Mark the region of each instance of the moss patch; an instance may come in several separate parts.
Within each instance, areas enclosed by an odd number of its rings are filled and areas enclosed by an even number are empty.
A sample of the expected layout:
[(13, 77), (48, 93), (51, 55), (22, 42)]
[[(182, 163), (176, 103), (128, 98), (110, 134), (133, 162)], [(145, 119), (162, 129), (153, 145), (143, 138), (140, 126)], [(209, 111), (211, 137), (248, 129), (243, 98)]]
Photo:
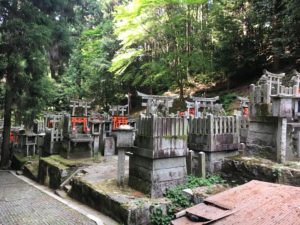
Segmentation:
[(15, 156), (15, 157), (23, 166), (26, 162), (31, 161), (35, 161), (39, 159), (39, 156), (38, 155), (32, 156), (31, 156), (23, 157), (25, 156), (21, 153), (17, 153), (13, 155)]
[(278, 163), (273, 161), (261, 158), (251, 157), (242, 157), (236, 156), (234, 157), (230, 157), (224, 160), (222, 167), (222, 177), (226, 179), (229, 182), (233, 182), (238, 184), (242, 184), (254, 179), (263, 181), (279, 183), (292, 185), (299, 186), (300, 184), (298, 177), (300, 177), (300, 162), (287, 162), (283, 164)]
[(34, 160), (34, 161), (29, 162), (31, 163), (26, 163), (24, 166), (24, 170), (26, 176), (28, 174), (29, 177), (35, 180), (39, 179), (38, 178), (39, 162), (38, 160)]
[(92, 164), (93, 163), (98, 163), (103, 161), (104, 160), (100, 157), (89, 158), (81, 159), (66, 159), (62, 157), (59, 155), (50, 155), (52, 156), (40, 158), (43, 160), (47, 162), (49, 164), (59, 168), (60, 169), (65, 169), (69, 167), (78, 167)]

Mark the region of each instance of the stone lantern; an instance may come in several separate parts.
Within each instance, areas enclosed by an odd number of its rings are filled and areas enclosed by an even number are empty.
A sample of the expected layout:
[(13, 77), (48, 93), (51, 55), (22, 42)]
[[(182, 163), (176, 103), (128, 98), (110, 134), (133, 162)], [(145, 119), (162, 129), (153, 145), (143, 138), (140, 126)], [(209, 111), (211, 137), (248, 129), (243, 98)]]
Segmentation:
[(114, 130), (114, 133), (117, 140), (116, 145), (118, 153), (118, 168), (117, 177), (118, 185), (122, 186), (124, 185), (125, 169), (125, 153), (128, 149), (129, 151), (133, 145), (133, 139), (134, 129), (128, 125), (121, 125), (118, 129)]

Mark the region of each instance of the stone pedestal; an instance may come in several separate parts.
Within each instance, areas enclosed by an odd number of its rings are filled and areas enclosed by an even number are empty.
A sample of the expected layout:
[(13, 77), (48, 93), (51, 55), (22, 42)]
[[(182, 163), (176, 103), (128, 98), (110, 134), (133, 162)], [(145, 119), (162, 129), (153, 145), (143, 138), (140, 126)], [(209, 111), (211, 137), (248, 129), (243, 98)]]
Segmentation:
[(187, 142), (187, 137), (188, 123), (186, 118), (170, 118), (146, 117), (138, 119), (136, 142), (132, 150), (133, 154), (130, 158), (129, 167), (129, 185), (135, 189), (144, 193), (149, 194), (152, 198), (162, 197), (166, 190), (167, 189), (183, 183), (185, 182), (187, 173), (186, 168)]

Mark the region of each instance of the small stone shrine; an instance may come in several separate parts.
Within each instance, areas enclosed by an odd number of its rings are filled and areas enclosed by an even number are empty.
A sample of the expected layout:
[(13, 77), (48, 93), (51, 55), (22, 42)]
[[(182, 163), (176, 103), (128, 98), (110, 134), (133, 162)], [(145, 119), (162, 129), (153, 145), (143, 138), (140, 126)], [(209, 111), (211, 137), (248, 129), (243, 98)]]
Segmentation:
[(176, 97), (170, 97), (150, 95), (139, 93), (137, 94), (142, 97), (143, 100), (147, 100), (146, 104), (144, 103), (147, 107), (146, 115), (141, 115), (137, 122), (137, 133), (134, 147), (132, 149), (132, 155), (130, 155), (129, 168), (129, 185), (133, 188), (144, 193), (148, 194), (153, 198), (162, 197), (166, 189), (184, 183), (187, 176), (186, 167), (188, 123), (186, 118), (182, 118), (172, 117), (168, 115), (169, 108)]
[(45, 131), (44, 144), (42, 156), (47, 155), (58, 154), (61, 148), (62, 148), (63, 134), (64, 112), (57, 113), (51, 112), (44, 114), (44, 121)]
[(249, 123), (250, 123), (249, 116), (249, 108), (250, 100), (246, 97), (241, 97), (239, 96), (237, 97), (240, 103), (240, 110), (234, 112), (234, 115), (238, 116), (240, 121), (240, 142), (242, 143), (246, 143), (248, 135)]
[(295, 71), (295, 76), (293, 76), (290, 82), (290, 86), (285, 86), (281, 83), (285, 75), (284, 73), (278, 74), (274, 74), (265, 70), (263, 75), (259, 80), (256, 85), (252, 84), (250, 87), (250, 119), (249, 134), (247, 140), (247, 151), (256, 154), (262, 154), (266, 155), (271, 159), (276, 160), (282, 164), (286, 161), (299, 160), (300, 154), (300, 122), (298, 118), (299, 113), (300, 97), (299, 91), (300, 75), (299, 73)]
[(192, 102), (186, 101), (187, 109), (187, 115), (189, 116), (193, 115), (192, 116), (197, 118), (205, 115), (209, 113), (216, 115), (224, 115), (224, 110), (221, 104), (218, 104), (217, 101), (219, 100), (219, 96), (214, 97), (210, 98), (202, 97), (196, 97), (190, 96), (190, 98), (194, 101)]
[(93, 156), (93, 138), (91, 134), (90, 135), (90, 130), (88, 126), (88, 110), (90, 107), (90, 103), (82, 100), (72, 100), (70, 106), (72, 110), (72, 115), (66, 115), (64, 119), (64, 142), (63, 151), (60, 152), (61, 155), (66, 158), (84, 158)]

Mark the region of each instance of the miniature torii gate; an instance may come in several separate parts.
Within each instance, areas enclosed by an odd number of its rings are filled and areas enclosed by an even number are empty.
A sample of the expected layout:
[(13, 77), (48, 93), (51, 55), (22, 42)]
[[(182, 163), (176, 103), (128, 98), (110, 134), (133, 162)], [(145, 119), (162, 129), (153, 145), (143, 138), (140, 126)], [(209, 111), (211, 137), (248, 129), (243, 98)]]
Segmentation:
[(210, 98), (200, 97), (196, 97), (190, 96), (190, 97), (194, 102), (195, 103), (190, 102), (187, 105), (189, 111), (189, 107), (194, 107), (195, 109), (195, 117), (198, 117), (199, 112), (199, 108), (212, 108), (215, 103), (219, 100), (219, 96), (214, 97)]
[(111, 115), (114, 116), (125, 116), (125, 112), (128, 112), (128, 104), (126, 105), (114, 105), (110, 106), (109, 112), (111, 112)]
[(44, 121), (45, 127), (52, 128), (56, 128), (56, 125), (62, 121), (64, 116), (64, 112), (48, 112), (44, 113)]
[(277, 74), (272, 73), (266, 70), (264, 70), (264, 75), (259, 79), (258, 83), (259, 85), (263, 84), (267, 84), (269, 86), (267, 95), (270, 98), (271, 95), (278, 95), (280, 92), (280, 87), (282, 83), (282, 79), (285, 75), (285, 73), (281, 73)]
[(76, 109), (79, 108), (83, 108), (84, 110), (84, 115), (81, 116), (87, 116), (88, 114), (88, 110), (91, 106), (90, 107), (90, 102), (85, 101), (81, 100), (71, 100), (70, 103), (71, 103), (70, 107), (72, 108), (72, 116), (76, 116)]
[(142, 102), (142, 106), (146, 106), (147, 107), (146, 114), (148, 116), (151, 114), (157, 114), (157, 112), (159, 105), (161, 105), (165, 106), (165, 113), (168, 114), (169, 114), (169, 108), (173, 106), (172, 105), (175, 99), (179, 98), (179, 96), (178, 95), (172, 96), (166, 96), (152, 95), (148, 95), (137, 91), (138, 96), (142, 97), (142, 100), (147, 100), (147, 102)]
[[(76, 132), (76, 124), (78, 123), (82, 123), (83, 125), (83, 132), (86, 133), (88, 132), (88, 110), (91, 106), (90, 107), (90, 102), (85, 101), (81, 100), (70, 100), (71, 104), (70, 107), (72, 107), (72, 113), (71, 120), (72, 128), (72, 132)], [(78, 108), (83, 108), (84, 112), (80, 115), (76, 115), (76, 109)]]

